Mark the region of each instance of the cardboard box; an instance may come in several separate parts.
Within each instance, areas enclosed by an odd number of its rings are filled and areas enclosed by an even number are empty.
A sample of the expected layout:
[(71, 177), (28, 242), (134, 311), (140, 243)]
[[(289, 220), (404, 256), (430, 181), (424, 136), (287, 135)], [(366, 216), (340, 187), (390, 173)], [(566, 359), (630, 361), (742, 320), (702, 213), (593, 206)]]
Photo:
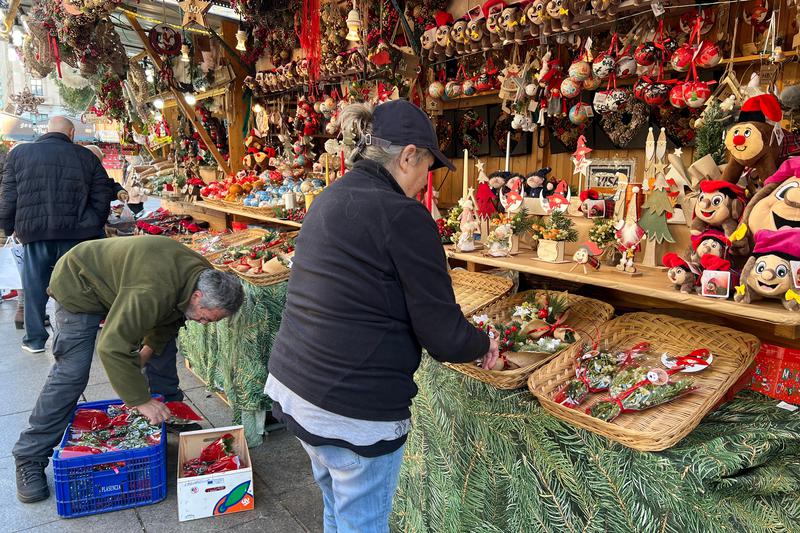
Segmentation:
[[(254, 502), (252, 466), (245, 438), (243, 426), (228, 427), (180, 433), (179, 439), (177, 492), (179, 521), (184, 521), (245, 511), (254, 509)], [(224, 472), (185, 478), (181, 476), (183, 464), (187, 461), (199, 457), (203, 448), (226, 433), (232, 434), (234, 438), (233, 447), (241, 462), (241, 468), (235, 471)]]

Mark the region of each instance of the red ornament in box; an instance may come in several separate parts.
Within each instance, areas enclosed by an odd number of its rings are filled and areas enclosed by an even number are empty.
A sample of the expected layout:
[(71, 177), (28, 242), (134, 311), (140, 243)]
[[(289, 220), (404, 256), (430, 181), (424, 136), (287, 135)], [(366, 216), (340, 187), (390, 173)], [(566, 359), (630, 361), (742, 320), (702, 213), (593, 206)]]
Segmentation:
[(648, 105), (655, 106), (662, 106), (668, 101), (669, 97), (670, 89), (668, 85), (660, 82), (656, 82), (649, 85), (643, 92), (644, 100)]
[(674, 86), (670, 91), (669, 98), (670, 104), (674, 107), (679, 109), (686, 107), (686, 103), (683, 92), (684, 90), (682, 83)]
[(641, 44), (637, 47), (634, 53), (634, 58), (637, 64), (643, 66), (650, 66), (656, 63), (658, 56), (659, 50), (652, 41), (648, 41)]
[(671, 58), (670, 63), (675, 71), (680, 72), (686, 72), (690, 69), (696, 50), (691, 44), (685, 43), (677, 49)]
[(686, 105), (691, 108), (698, 108), (702, 107), (711, 95), (711, 91), (708, 82), (694, 81), (692, 82), (687, 82), (683, 84), (683, 94)]
[(703, 68), (712, 68), (718, 65), (722, 59), (722, 53), (718, 45), (709, 41), (704, 41), (701, 45), (699, 54), (696, 59), (697, 65)]

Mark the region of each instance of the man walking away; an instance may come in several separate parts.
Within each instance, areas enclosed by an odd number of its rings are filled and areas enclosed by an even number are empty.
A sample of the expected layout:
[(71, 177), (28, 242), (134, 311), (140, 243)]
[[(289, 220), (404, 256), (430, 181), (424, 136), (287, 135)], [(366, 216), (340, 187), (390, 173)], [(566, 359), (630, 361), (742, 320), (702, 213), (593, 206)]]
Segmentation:
[(48, 125), (48, 133), (35, 141), (18, 147), (10, 153), (6, 162), (0, 195), (0, 223), (8, 236), (13, 232), (24, 246), (22, 281), (25, 299), (24, 318), (26, 332), (21, 348), (32, 353), (43, 352), (49, 335), (44, 327), (45, 311), (48, 298), (46, 291), (52, 271), (58, 259), (79, 242), (96, 238), (100, 235), (108, 216), (113, 193), (110, 186), (110, 179), (98, 159), (88, 150), (72, 142), (75, 130), (72, 122), (64, 116), (52, 117)]

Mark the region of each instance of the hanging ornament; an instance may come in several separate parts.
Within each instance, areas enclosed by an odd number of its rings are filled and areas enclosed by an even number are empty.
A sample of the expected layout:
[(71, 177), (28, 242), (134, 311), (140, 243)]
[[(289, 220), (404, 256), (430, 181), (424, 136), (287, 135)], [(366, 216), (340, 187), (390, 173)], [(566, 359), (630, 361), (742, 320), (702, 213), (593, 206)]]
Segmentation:
[(165, 24), (160, 24), (153, 27), (148, 34), (148, 39), (153, 50), (160, 55), (173, 56), (178, 55), (181, 50), (182, 41), (181, 34), (173, 28)]
[(20, 93), (11, 95), (9, 98), (15, 105), (15, 114), (19, 116), (26, 112), (36, 115), (39, 115), (39, 105), (44, 104), (44, 98), (33, 95), (29, 87), (25, 86)]
[(571, 107), (569, 111), (569, 119), (571, 123), (579, 126), (585, 124), (589, 121), (591, 110), (591, 105), (581, 102), (580, 102)]
[[(715, 13), (710, 8), (702, 11), (694, 10), (683, 13), (679, 20), (680, 29), (685, 33), (690, 33), (695, 29), (698, 19), (700, 20), (700, 34), (704, 35), (710, 31), (713, 27), (715, 22)], [(747, 10), (745, 10), (745, 21), (747, 21)], [(763, 4), (762, 0), (757, 3)], [(764, 14), (764, 18), (766, 18), (766, 11)]]
[(633, 89), (633, 94), (636, 99), (644, 101), (644, 93), (651, 83), (646, 80), (642, 78), (635, 82)]
[(697, 81), (683, 83), (683, 95), (687, 106), (691, 108), (698, 108), (702, 107), (711, 95), (711, 91), (707, 82)]
[(659, 50), (651, 40), (640, 44), (636, 49), (634, 53), (634, 58), (638, 65), (645, 66), (650, 66), (656, 63)]
[(432, 98), (439, 99), (443, 97), (445, 92), (445, 88), (443, 84), (439, 81), (434, 81), (429, 85), (428, 89), (428, 93)]
[(696, 50), (690, 43), (685, 43), (677, 49), (670, 59), (670, 63), (675, 71), (680, 72), (687, 72), (691, 66)]
[(360, 42), (360, 33), (362, 26), (361, 18), (356, 5), (356, 0), (353, 0), (352, 8), (348, 14), (346, 20), (346, 25), (348, 29), (348, 32), (345, 39), (352, 42)]
[(718, 65), (722, 59), (722, 53), (718, 45), (709, 41), (704, 41), (701, 45), (699, 53), (696, 60), (699, 67), (704, 68), (712, 68)]
[(181, 0), (178, 3), (183, 12), (182, 26), (185, 27), (195, 24), (201, 27), (206, 28), (206, 23), (205, 16), (211, 6), (211, 2), (203, 0)]
[(593, 76), (583, 81), (583, 88), (588, 91), (592, 91), (597, 89), (601, 86), (602, 82), (599, 78)]
[(683, 92), (684, 91), (683, 84), (679, 83), (670, 90), (669, 99), (671, 105), (676, 108), (686, 108), (686, 103)]
[(235, 49), (238, 51), (244, 52), (247, 51), (246, 40), (247, 42), (247, 33), (243, 30), (237, 30), (236, 37), (237, 43)]
[(576, 98), (580, 93), (582, 86), (581, 82), (576, 80), (572, 78), (565, 78), (562, 82), (560, 87), (562, 96), (567, 99)]
[(628, 55), (624, 55), (617, 60), (617, 64), (616, 75), (619, 78), (623, 78), (630, 77), (635, 75), (637, 70), (637, 65), (636, 61), (632, 56)]
[(615, 112), (624, 106), (631, 97), (631, 93), (627, 89), (621, 88), (615, 88), (609, 93), (607, 102), (608, 108), (611, 112)]
[(568, 72), (569, 77), (574, 79), (578, 81), (584, 81), (592, 77), (592, 67), (589, 62), (582, 60), (577, 60), (570, 65)]
[(607, 79), (610, 75), (616, 71), (616, 59), (610, 54), (606, 52), (602, 52), (593, 59), (592, 70), (595, 77), (601, 80)]
[(668, 85), (660, 82), (654, 82), (646, 87), (643, 92), (644, 100), (648, 105), (655, 106), (659, 106), (663, 105), (668, 101), (670, 89)]

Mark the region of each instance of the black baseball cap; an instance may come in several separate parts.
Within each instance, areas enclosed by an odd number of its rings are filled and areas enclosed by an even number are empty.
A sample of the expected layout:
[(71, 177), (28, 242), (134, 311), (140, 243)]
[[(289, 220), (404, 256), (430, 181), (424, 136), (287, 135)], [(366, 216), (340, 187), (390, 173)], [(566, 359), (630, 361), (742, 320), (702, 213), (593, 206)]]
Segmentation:
[(435, 160), (430, 170), (446, 167), (454, 172), (456, 166), (440, 151), (437, 137), (434, 126), (426, 114), (417, 106), (406, 100), (399, 99), (383, 103), (374, 108), (373, 114), (372, 135), (367, 140), (367, 144), (404, 146), (412, 144), (418, 147), (428, 149), (433, 155)]

